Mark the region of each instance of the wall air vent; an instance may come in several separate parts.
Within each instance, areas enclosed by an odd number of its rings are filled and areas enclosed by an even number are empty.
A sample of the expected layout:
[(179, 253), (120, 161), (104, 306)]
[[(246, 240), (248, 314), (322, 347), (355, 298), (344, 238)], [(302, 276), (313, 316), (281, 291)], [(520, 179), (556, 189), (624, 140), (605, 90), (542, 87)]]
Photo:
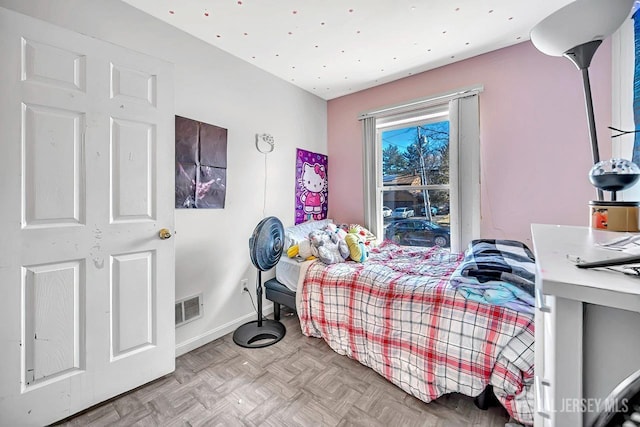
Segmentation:
[(175, 326), (177, 327), (202, 317), (202, 294), (201, 294), (176, 301), (175, 306)]

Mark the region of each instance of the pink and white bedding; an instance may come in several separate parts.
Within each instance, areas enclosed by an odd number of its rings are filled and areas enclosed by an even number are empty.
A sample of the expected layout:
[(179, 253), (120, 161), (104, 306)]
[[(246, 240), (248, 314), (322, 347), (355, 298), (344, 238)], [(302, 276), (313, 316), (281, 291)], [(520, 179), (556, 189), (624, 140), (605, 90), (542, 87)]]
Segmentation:
[(534, 361), (534, 315), (465, 299), (449, 282), (450, 276), (463, 259), (463, 254), (453, 254), (442, 248), (410, 248), (384, 242), (379, 248), (374, 249), (366, 263), (347, 262), (329, 265), (314, 261), (308, 268), (303, 285), (298, 291), (297, 309), (303, 334), (323, 338), (334, 351), (352, 358), (373, 369), (407, 392), (426, 402), (455, 391), (470, 396), (478, 396), (488, 385), (492, 385), (497, 398), (515, 419), (525, 424), (533, 424), (534, 399), (533, 395)]

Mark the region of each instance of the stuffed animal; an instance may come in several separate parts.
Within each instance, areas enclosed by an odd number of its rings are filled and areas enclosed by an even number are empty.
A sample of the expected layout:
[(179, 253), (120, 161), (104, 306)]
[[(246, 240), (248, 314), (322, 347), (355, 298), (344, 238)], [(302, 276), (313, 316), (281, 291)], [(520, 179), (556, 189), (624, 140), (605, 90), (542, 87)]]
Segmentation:
[(378, 245), (376, 243), (377, 239), (376, 236), (364, 227), (358, 224), (342, 224), (341, 228), (345, 229), (349, 233), (353, 233), (359, 235), (362, 240), (367, 248), (367, 249), (371, 249)]
[(345, 238), (347, 244), (349, 249), (350, 258), (357, 262), (363, 262), (368, 259), (369, 253), (367, 248), (363, 237), (356, 233), (348, 233)]
[(349, 255), (349, 249), (346, 241), (337, 239), (337, 236), (333, 235), (325, 230), (316, 230), (309, 233), (309, 240), (313, 249), (317, 250), (317, 256), (323, 263), (328, 264), (343, 262)]
[(295, 258), (299, 253), (299, 246), (298, 244), (294, 244), (288, 248), (286, 252), (288, 257), (291, 258)]
[(304, 239), (297, 244), (290, 247), (287, 251), (287, 256), (290, 258), (294, 258), (298, 256), (306, 260), (312, 260), (317, 258), (317, 252), (316, 248), (312, 247), (311, 243), (308, 239)]
[(338, 227), (336, 224), (330, 223), (325, 228), (325, 230), (331, 234), (336, 236), (338, 240), (343, 240), (346, 236), (347, 232), (343, 229)]
[(299, 255), (306, 260), (314, 259), (318, 257), (318, 252), (316, 248), (315, 249), (308, 239), (303, 239), (299, 244)]
[(348, 246), (344, 240), (347, 234), (345, 230), (332, 223), (326, 226), (325, 229), (329, 234), (332, 242), (338, 244), (338, 249), (342, 257), (345, 259), (349, 258), (349, 251)]
[(351, 233), (358, 234), (363, 240), (366, 246), (371, 249), (377, 246), (377, 240), (376, 236), (372, 233), (365, 227), (358, 224), (348, 224), (344, 223), (337, 226), (347, 233)]
[(360, 225), (354, 224), (349, 225), (345, 224), (338, 226), (332, 223), (328, 223), (323, 229), (312, 230), (309, 234), (307, 239), (302, 239), (298, 243), (293, 245), (287, 250), (287, 254), (290, 258), (299, 257), (308, 260), (319, 258), (324, 264), (331, 264), (341, 262), (349, 258), (357, 262), (365, 262), (369, 255), (370, 243), (375, 241), (375, 237), (370, 232)]

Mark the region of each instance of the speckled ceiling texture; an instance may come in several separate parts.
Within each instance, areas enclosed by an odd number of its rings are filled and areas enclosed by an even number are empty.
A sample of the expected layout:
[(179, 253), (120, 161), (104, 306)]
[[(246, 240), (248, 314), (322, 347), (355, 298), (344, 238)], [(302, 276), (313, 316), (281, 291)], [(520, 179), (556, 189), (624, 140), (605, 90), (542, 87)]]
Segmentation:
[(233, 55), (257, 66), (327, 100), (528, 40), (531, 28), (546, 16), (570, 2), (569, 0), (356, 0), (122, 0)]

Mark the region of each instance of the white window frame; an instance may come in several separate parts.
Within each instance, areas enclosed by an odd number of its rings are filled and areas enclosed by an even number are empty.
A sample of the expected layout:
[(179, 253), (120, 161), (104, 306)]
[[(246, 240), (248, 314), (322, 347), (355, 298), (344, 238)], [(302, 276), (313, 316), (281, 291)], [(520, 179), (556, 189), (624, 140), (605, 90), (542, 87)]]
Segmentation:
[[(383, 236), (382, 199), (382, 143), (377, 137), (376, 121), (387, 122), (394, 118), (403, 118), (418, 117), (438, 105), (449, 104), (450, 139), (450, 177), (449, 181), (451, 230), (451, 251), (463, 251), (472, 239), (480, 238), (480, 147), (478, 94), (484, 89), (481, 85), (471, 87), (362, 113), (358, 118), (363, 121), (363, 146), (364, 160), (363, 164), (365, 225), (382, 241)], [(431, 185), (424, 188), (434, 189)]]

